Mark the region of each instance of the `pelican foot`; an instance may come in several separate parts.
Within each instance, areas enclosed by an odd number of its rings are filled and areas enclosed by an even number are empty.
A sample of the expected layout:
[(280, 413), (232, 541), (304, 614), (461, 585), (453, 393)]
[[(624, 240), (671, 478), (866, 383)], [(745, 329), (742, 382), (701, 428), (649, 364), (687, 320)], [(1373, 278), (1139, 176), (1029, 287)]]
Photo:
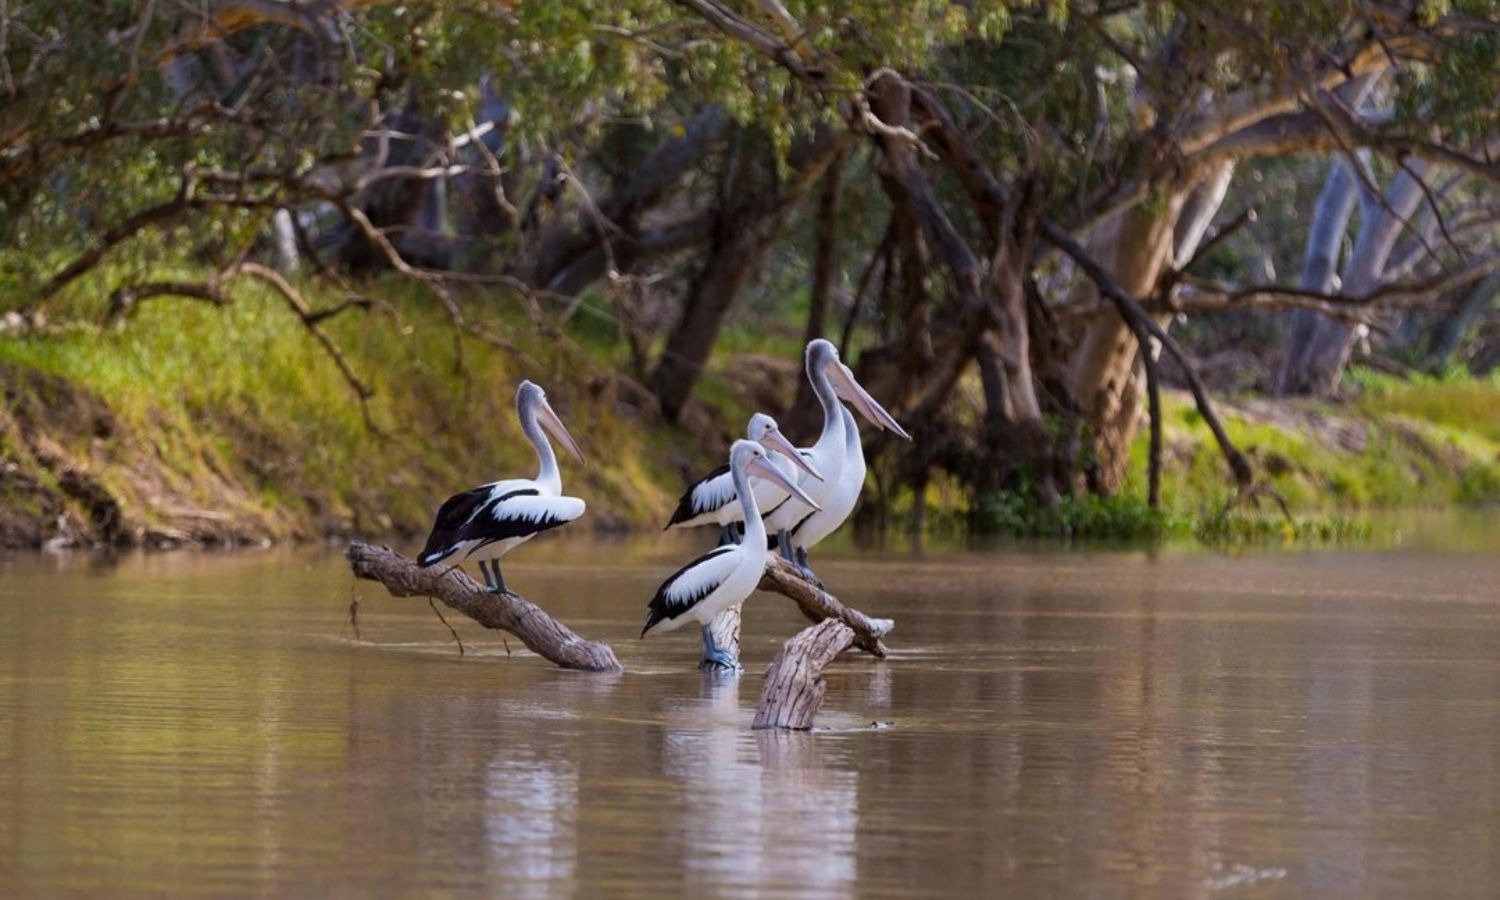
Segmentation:
[(702, 671), (717, 674), (742, 674), (745, 670), (735, 657), (721, 650), (716, 649), (711, 652), (706, 652), (698, 667)]
[(817, 576), (815, 572), (805, 565), (801, 565), (798, 570), (803, 578), (814, 585), (820, 590), (826, 591), (826, 586), (819, 576)]

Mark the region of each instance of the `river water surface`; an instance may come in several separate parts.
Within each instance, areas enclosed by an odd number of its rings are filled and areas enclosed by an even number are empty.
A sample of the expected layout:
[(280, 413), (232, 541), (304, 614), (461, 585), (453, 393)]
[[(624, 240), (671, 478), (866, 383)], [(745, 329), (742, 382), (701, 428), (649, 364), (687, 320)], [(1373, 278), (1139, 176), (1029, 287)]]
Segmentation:
[[(528, 545), (506, 569), (511, 584), (586, 635), (610, 641), (630, 672), (609, 677), (559, 671), (453, 614), (466, 655), (424, 603), (353, 583), (336, 551), (289, 550), (139, 555), (0, 556), (0, 896), (135, 895), (167, 891), (295, 896), (707, 894), (1117, 896), (1493, 896), (1500, 885), (1500, 555), (1411, 546), (1383, 550), (1245, 553), (1023, 550), (829, 555), (819, 570), (839, 596), (870, 613), (897, 619), (888, 661), (848, 653), (833, 665), (820, 730), (806, 735), (750, 731), (762, 670), (781, 642), (805, 624), (788, 600), (758, 594), (747, 608), (744, 678), (716, 679), (695, 672), (696, 633), (636, 637), (653, 587), (690, 553), (686, 545), (567, 538)], [(357, 640), (346, 616), (352, 595), (361, 597)]]

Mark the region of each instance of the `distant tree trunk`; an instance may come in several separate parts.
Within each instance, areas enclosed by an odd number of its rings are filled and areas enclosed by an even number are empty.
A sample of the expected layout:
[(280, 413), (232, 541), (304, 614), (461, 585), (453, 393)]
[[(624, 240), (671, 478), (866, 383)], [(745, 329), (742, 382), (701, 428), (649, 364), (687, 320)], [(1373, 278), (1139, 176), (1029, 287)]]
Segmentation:
[[(1317, 200), (1307, 238), (1300, 283), (1304, 289), (1329, 292), (1334, 289), (1341, 248), (1357, 198), (1356, 178), (1345, 159), (1339, 157), (1333, 163)], [(1307, 393), (1308, 386), (1303, 374), (1307, 369), (1309, 355), (1324, 317), (1310, 310), (1298, 309), (1293, 312), (1290, 332), (1276, 383), (1277, 394)]]
[(1495, 304), (1496, 298), (1500, 293), (1500, 273), (1491, 275), (1475, 284), (1460, 298), (1452, 312), (1443, 318), (1435, 329), (1427, 356), (1427, 368), (1439, 371), (1446, 366), (1471, 329)]
[[(1079, 334), (1069, 373), (1070, 388), (1091, 434), (1093, 464), (1090, 468), (1090, 486), (1097, 491), (1113, 492), (1124, 478), (1129, 447), (1143, 411), (1145, 395), (1137, 383), (1137, 340), (1113, 306), (1102, 302)], [(1135, 207), (1097, 226), (1085, 245), (1111, 271), (1125, 290), (1137, 297), (1149, 296), (1174, 254), (1174, 230), (1189, 190), (1179, 188), (1172, 191), (1155, 208)], [(1083, 281), (1078, 290), (1087, 298), (1097, 298), (1097, 291), (1091, 282)]]
[[(842, 157), (832, 164), (824, 176), (816, 219), (816, 240), (809, 298), (809, 308), (803, 341), (804, 345), (825, 336), (830, 296), (837, 268), (837, 249), (839, 221), (839, 199), (844, 161)], [(816, 414), (817, 405), (810, 384), (806, 378), (799, 378), (797, 395), (782, 427), (796, 429), (797, 425), (812, 421)]]
[[(1427, 165), (1416, 161), (1395, 176), (1385, 193), (1383, 206), (1372, 197), (1362, 198), (1361, 224), (1354, 248), (1343, 271), (1341, 294), (1358, 297), (1374, 291), (1383, 281), (1386, 264), (1405, 223), (1412, 216), (1425, 196), (1420, 179)], [(1291, 373), (1286, 393), (1328, 397), (1336, 390), (1353, 346), (1355, 329), (1347, 323), (1320, 316), (1301, 356), (1300, 365)]]
[(853, 141), (852, 133), (821, 133), (792, 154), (793, 173), (779, 184), (768, 148), (759, 145), (731, 153), (703, 267), (690, 285), (681, 317), (669, 334), (661, 357), (651, 377), (651, 386), (666, 420), (676, 422), (696, 387), (730, 308), (763, 260), (789, 211)]
[[(1072, 361), (1071, 388), (1092, 434), (1093, 463), (1089, 473), (1092, 488), (1106, 493), (1117, 489), (1125, 476), (1130, 446), (1145, 411), (1146, 391), (1138, 357), (1138, 341), (1111, 304), (1104, 304), (1085, 329)], [(1196, 251), (1225, 198), (1234, 173), (1234, 161), (1225, 161), (1184, 186), (1167, 189), (1161, 203), (1136, 207), (1097, 227), (1089, 242), (1098, 258), (1110, 268), (1124, 289), (1140, 299), (1151, 296), (1168, 265), (1186, 265)], [(1092, 282), (1082, 282), (1080, 288), (1087, 296), (1098, 297)]]

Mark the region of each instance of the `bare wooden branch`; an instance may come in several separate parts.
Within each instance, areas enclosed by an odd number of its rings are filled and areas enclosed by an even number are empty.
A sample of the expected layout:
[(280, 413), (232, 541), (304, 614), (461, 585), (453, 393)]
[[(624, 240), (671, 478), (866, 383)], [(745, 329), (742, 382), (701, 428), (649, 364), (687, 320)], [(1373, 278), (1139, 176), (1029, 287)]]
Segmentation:
[(805, 629), (788, 641), (774, 659), (768, 669), (752, 727), (756, 729), (779, 729), (810, 730), (826, 694), (826, 685), (822, 677), (823, 669), (855, 640), (855, 632), (845, 624), (831, 619)]
[(796, 602), (806, 616), (815, 623), (834, 618), (853, 630), (853, 644), (879, 658), (888, 656), (888, 649), (881, 639), (895, 627), (894, 620), (872, 618), (860, 611), (845, 605), (832, 595), (818, 588), (800, 576), (793, 566), (778, 556), (771, 556), (758, 589), (781, 594)]
[(458, 569), (441, 567), (421, 568), (415, 562), (388, 548), (357, 541), (351, 544), (346, 554), (356, 578), (381, 582), (394, 597), (423, 596), (436, 599), (487, 628), (505, 631), (517, 637), (532, 651), (562, 668), (594, 672), (619, 672), (623, 669), (611, 648), (605, 643), (585, 640), (536, 606), (518, 595), (492, 593)]

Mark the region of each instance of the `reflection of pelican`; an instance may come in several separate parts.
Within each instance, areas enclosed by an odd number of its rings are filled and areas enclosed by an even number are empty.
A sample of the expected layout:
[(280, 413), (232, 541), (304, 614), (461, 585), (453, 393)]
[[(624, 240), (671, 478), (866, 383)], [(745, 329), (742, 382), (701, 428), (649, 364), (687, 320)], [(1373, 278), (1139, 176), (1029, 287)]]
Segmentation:
[(700, 623), (704, 645), (704, 661), (719, 667), (738, 670), (738, 664), (732, 655), (716, 646), (709, 625), (719, 614), (742, 603), (757, 587), (764, 572), (768, 549), (765, 529), (750, 482), (751, 475), (777, 483), (791, 495), (816, 510), (818, 505), (787, 476), (771, 464), (765, 450), (755, 442), (740, 439), (731, 447), (730, 471), (743, 514), (746, 530), (743, 543), (721, 546), (695, 560), (672, 575), (662, 584), (650, 602), (642, 637), (660, 624), (664, 630), (671, 630), (690, 620)]
[(521, 896), (555, 896), (558, 885), (568, 883), (576, 874), (579, 773), (573, 764), (522, 750), (518, 755), (500, 754), (490, 762), (485, 777), (486, 806), (484, 824), (488, 847), (488, 860), (494, 878), (502, 879), (507, 891)]
[[(683, 702), (663, 733), (664, 773), (682, 787), (687, 810), (675, 819), (682, 844), (695, 850), (682, 856), (687, 875), (684, 894), (781, 894), (843, 896), (850, 892), (857, 877), (858, 774), (823, 761), (818, 748), (827, 735), (745, 730), (749, 710), (742, 707), (739, 681), (704, 678), (701, 702)], [(811, 840), (788, 840), (788, 822)], [(748, 691), (745, 700), (753, 702), (755, 694)]]
[(581, 462), (584, 456), (556, 413), (551, 408), (541, 387), (524, 380), (517, 391), (516, 404), (523, 432), (534, 447), (540, 465), (536, 479), (511, 479), (486, 484), (448, 498), (438, 511), (434, 527), (417, 562), (425, 568), (457, 555), (460, 560), (476, 559), (491, 591), (498, 593), (508, 593), (498, 561), (500, 557), (537, 534), (575, 520), (586, 510), (583, 500), (561, 495), (561, 480), (555, 455), (544, 431), (552, 433)]
[[(780, 550), (784, 556), (798, 566), (809, 580), (817, 581), (807, 564), (807, 550), (840, 526), (852, 510), (863, 482), (864, 462), (856, 427), (839, 402), (843, 400), (879, 428), (890, 430), (909, 440), (909, 436), (898, 423), (858, 382), (850, 369), (839, 360), (838, 351), (830, 342), (820, 339), (809, 343), (805, 355), (806, 374), (824, 413), (823, 429), (815, 445), (801, 452), (827, 479), (822, 482), (804, 482), (803, 486), (823, 510), (811, 513), (785, 505), (767, 517), (767, 527), (778, 534)], [(852, 464), (858, 469), (847, 473), (847, 485), (845, 469)], [(842, 511), (834, 515), (833, 505), (842, 506)]]
[[(666, 528), (686, 528), (712, 523), (720, 525), (720, 546), (733, 542), (732, 525), (745, 521), (743, 509), (739, 502), (729, 465), (725, 464), (692, 484), (683, 495)], [(797, 468), (821, 482), (823, 477), (781, 432), (775, 420), (761, 412), (751, 417), (747, 431), (747, 438), (762, 445), (769, 452), (768, 460), (790, 480), (798, 480)], [(791, 496), (784, 488), (770, 480), (758, 480), (751, 485), (757, 508), (767, 516)]]

